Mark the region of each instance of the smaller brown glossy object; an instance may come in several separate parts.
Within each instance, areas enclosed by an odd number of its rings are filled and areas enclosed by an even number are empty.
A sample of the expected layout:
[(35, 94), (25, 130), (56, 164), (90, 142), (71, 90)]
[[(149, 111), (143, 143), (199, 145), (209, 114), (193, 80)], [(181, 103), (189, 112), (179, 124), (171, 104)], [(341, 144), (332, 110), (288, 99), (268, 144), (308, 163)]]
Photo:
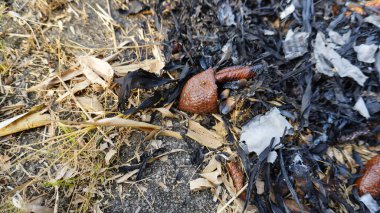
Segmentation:
[[(231, 161), (227, 163), (227, 169), (232, 179), (237, 192), (241, 190), (243, 188), (244, 184), (244, 174), (242, 170), (240, 169), (236, 163)], [(246, 193), (245, 191), (241, 193), (240, 198), (244, 200), (246, 199)]]
[(236, 66), (232, 67), (229, 67), (221, 70), (215, 74), (215, 78), (217, 83), (223, 83), (236, 80), (243, 79), (249, 79), (256, 76), (256, 72), (254, 72), (252, 71), (252, 67), (244, 66)]
[(194, 76), (187, 81), (184, 87), (180, 96), (179, 109), (185, 111), (195, 113), (218, 113), (218, 101), (217, 86), (215, 82), (215, 78), (214, 71), (211, 67), (209, 69)]
[(366, 164), (365, 166), (364, 175), (357, 180), (356, 182), (356, 186), (358, 189), (361, 196), (369, 192), (374, 199), (380, 195), (380, 155), (377, 155), (369, 160)]

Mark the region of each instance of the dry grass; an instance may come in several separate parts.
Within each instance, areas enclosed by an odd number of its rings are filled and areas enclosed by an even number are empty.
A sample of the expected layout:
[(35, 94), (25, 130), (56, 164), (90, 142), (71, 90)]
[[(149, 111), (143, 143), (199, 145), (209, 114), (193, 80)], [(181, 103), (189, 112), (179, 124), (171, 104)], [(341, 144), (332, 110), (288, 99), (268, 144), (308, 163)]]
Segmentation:
[[(109, 15), (109, 4), (106, 0), (106, 9), (98, 5), (78, 4), (58, 0), (52, 1), (37, 0), (29, 3), (17, 11), (11, 11), (16, 8), (6, 8), (4, 4), (0, 5), (0, 19), (6, 23), (1, 33), (7, 41), (0, 41), (0, 51), (2, 55), (2, 62), (0, 66), (0, 76), (1, 86), (0, 102), (2, 107), (7, 106), (9, 110), (5, 109), (1, 120), (7, 119), (27, 111), (31, 106), (42, 103), (46, 105), (45, 110), (53, 120), (51, 124), (25, 133), (16, 134), (0, 138), (1, 143), (0, 160), (1, 165), (0, 176), (0, 208), (2, 212), (22, 212), (44, 207), (60, 212), (74, 209), (79, 212), (93, 211), (99, 206), (98, 202), (105, 196), (112, 197), (110, 184), (112, 175), (111, 168), (104, 159), (110, 150), (118, 150), (124, 141), (131, 128), (86, 126), (76, 125), (75, 122), (93, 121), (117, 114), (116, 103), (115, 85), (106, 88), (93, 84), (76, 94), (72, 94), (61, 102), (55, 101), (66, 92), (70, 92), (77, 83), (83, 81), (84, 77), (77, 77), (65, 82), (61, 81), (48, 88), (41, 89), (36, 92), (27, 94), (25, 91), (53, 74), (58, 74), (70, 67), (76, 67), (76, 56), (82, 54), (116, 58), (122, 53), (134, 56), (139, 61), (153, 56), (153, 50), (158, 47), (162, 38), (152, 29), (138, 29), (135, 24), (131, 29), (123, 29), (118, 41), (115, 35), (115, 27), (120, 28)], [(71, 19), (78, 19), (79, 23), (85, 22), (89, 12), (96, 17), (101, 32), (110, 35), (102, 47), (89, 47), (65, 37), (64, 33), (72, 33), (72, 27), (77, 30), (84, 26), (72, 24)], [(104, 112), (100, 114), (90, 112), (78, 103), (76, 96), (95, 97), (104, 108)], [(20, 44), (20, 48), (12, 48), (10, 44), (15, 41)], [(110, 160), (117, 165), (118, 159), (114, 157)], [(10, 107), (22, 102), (22, 107)], [(40, 196), (44, 202), (36, 202)], [(14, 79), (8, 83), (3, 79)], [(3, 13), (8, 9), (12, 13)], [(150, 21), (145, 19), (148, 26)], [(135, 103), (140, 102), (136, 98)], [(110, 40), (112, 45), (108, 45)]]

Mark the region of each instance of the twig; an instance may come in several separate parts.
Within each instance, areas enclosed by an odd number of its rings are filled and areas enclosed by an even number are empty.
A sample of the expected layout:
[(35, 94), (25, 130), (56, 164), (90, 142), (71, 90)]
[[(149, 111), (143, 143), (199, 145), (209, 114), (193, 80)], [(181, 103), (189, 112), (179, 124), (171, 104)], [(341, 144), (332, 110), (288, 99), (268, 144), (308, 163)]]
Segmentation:
[[(117, 42), (114, 28), (113, 23), (110, 23), (112, 32), (112, 37), (114, 45), (114, 49), (116, 52), (118, 47)], [(107, 5), (107, 9), (110, 17), (112, 18), (111, 13), (110, 4), (109, 0), (106, 1)]]
[(237, 192), (235, 196), (228, 201), (221, 209), (219, 209), (217, 213), (219, 213), (223, 212), (223, 210), (227, 208), (235, 199), (236, 201), (236, 197), (237, 199), (243, 191), (248, 187), (248, 183), (241, 189), (239, 189), (241, 190)]

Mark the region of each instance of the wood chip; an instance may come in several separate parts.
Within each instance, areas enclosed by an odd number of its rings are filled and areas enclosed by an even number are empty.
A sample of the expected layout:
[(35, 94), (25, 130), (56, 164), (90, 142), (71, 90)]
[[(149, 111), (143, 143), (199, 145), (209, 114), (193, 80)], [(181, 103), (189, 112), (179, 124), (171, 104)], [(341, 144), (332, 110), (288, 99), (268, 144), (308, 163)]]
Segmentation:
[(115, 181), (118, 183), (122, 183), (126, 181), (140, 170), (136, 169), (134, 170), (129, 172)]
[(115, 71), (118, 75), (123, 76), (130, 72), (135, 71), (139, 69), (143, 69), (143, 70), (159, 74), (161, 69), (165, 66), (165, 63), (163, 61), (156, 59), (150, 59), (141, 62), (127, 65), (113, 67)]
[(89, 112), (99, 113), (104, 112), (103, 106), (102, 105), (98, 100), (96, 97), (92, 96), (92, 97), (83, 96), (81, 97), (76, 97), (81, 106), (83, 106), (83, 108)]
[(199, 123), (190, 120), (189, 123), (188, 133), (185, 135), (196, 141), (202, 145), (207, 147), (216, 149), (217, 148), (223, 145), (224, 139), (224, 138), (215, 132), (207, 129), (199, 124)]
[(190, 190), (193, 191), (197, 191), (209, 188), (214, 188), (214, 185), (207, 180), (208, 179), (202, 178), (197, 178), (199, 179), (191, 180), (190, 183)]

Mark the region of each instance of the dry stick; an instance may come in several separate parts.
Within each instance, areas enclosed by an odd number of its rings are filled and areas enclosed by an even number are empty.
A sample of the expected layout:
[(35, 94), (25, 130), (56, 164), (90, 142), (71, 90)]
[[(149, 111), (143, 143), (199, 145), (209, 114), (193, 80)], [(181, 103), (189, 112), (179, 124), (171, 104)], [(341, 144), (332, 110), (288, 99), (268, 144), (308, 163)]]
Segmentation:
[(54, 206), (54, 213), (58, 213), (59, 203), (59, 189), (58, 191), (59, 187), (60, 186), (55, 186), (55, 190), (56, 196)]
[[(115, 32), (113, 23), (112, 22), (110, 23), (112, 32), (112, 37), (114, 45), (114, 51), (117, 51), (118, 46), (117, 44)], [(112, 18), (111, 13), (109, 0), (106, 0), (107, 5), (107, 9), (110, 17)]]
[[(72, 92), (67, 86), (63, 80), (59, 75), (56, 75), (59, 80), (60, 80), (62, 84), (65, 88), (67, 91), (68, 92), (69, 92), (77, 106), (80, 108), (90, 121), (94, 121), (93, 119), (87, 112), (83, 107), (78, 101), (77, 99)], [(97, 127), (97, 128), (102, 135), (109, 141), (112, 141), (103, 131), (100, 127)]]
[[(76, 42), (71, 41), (73, 40), (69, 40), (67, 41), (75, 44), (79, 46), (75, 46), (68, 44), (63, 44), (61, 45), (70, 48), (78, 49), (95, 50), (113, 50), (113, 48), (109, 47), (94, 48), (88, 47), (85, 46)], [(147, 47), (151, 47), (157, 44), (155, 43), (146, 43), (148, 44), (139, 45), (139, 44), (132, 46), (127, 46), (118, 48), (123, 50), (127, 49), (134, 49)]]
[(31, 32), (32, 35), (36, 42), (36, 44), (39, 50), (40, 46), (38, 40), (35, 34), (33, 29), (27, 21), (25, 21), (26, 25), (30, 28)]
[(237, 199), (235, 198), (238, 198), (243, 191), (248, 187), (248, 182), (243, 188), (238, 191), (238, 193), (236, 193), (236, 195), (232, 198), (219, 210), (218, 211), (217, 213), (220, 213), (224, 210), (235, 200)]
[[(5, 93), (4, 90), (2, 83), (2, 76), (0, 73), (0, 92), (4, 94)], [(1, 101), (0, 104), (2, 103)]]

